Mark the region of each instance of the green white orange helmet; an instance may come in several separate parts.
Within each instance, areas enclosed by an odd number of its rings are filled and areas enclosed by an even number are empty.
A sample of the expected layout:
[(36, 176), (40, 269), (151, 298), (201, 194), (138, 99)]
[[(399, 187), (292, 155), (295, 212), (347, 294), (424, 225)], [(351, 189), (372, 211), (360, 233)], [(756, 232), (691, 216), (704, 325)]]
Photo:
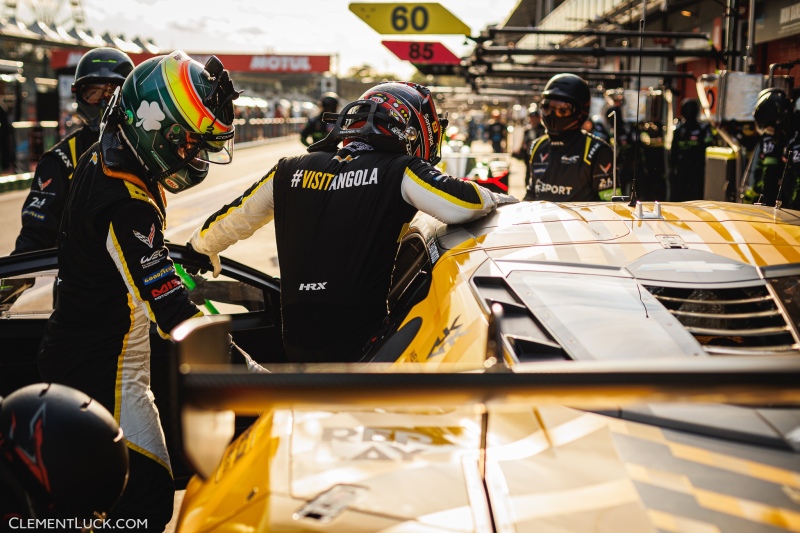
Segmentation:
[(180, 50), (167, 55), (150, 58), (134, 68), (122, 87), (115, 114), (119, 122), (122, 135), (147, 170), (149, 179), (160, 182), (169, 192), (177, 193), (200, 183), (207, 176), (209, 163), (226, 164), (232, 160), (234, 132), (234, 116), (233, 101), (241, 94), (234, 89), (227, 71), (216, 57), (212, 56), (204, 66)]

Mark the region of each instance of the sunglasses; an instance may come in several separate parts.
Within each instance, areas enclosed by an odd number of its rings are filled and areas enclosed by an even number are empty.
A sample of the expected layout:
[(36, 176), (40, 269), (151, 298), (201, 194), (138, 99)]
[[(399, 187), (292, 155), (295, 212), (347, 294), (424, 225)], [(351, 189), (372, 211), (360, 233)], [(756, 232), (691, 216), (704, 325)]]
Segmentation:
[(561, 118), (568, 117), (574, 114), (575, 110), (574, 106), (566, 102), (557, 101), (543, 100), (540, 106), (543, 115), (550, 115), (552, 112), (557, 117)]
[(108, 101), (113, 94), (118, 85), (109, 83), (105, 84), (84, 85), (80, 90), (80, 95), (83, 100), (90, 105), (98, 105), (104, 100)]

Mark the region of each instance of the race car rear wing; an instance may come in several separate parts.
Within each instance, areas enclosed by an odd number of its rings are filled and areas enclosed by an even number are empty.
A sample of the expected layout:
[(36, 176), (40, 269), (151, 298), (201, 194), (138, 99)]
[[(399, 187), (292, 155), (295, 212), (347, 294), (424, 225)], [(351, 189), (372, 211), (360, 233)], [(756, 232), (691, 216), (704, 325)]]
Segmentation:
[(174, 377), (175, 404), (180, 408), (180, 431), (187, 457), (200, 475), (207, 476), (212, 472), (233, 434), (234, 415), (256, 415), (277, 408), (310, 409), (320, 410), (349, 407), (440, 407), (474, 405), (479, 412), (522, 405), (558, 404), (578, 408), (602, 409), (643, 402), (692, 402), (782, 406), (800, 405), (800, 358), (793, 356), (732, 357), (629, 361), (518, 363), (507, 367), (499, 353), (498, 336), (490, 333), (486, 362), (481, 366), (443, 363), (287, 365), (271, 365), (268, 373), (251, 373), (242, 365), (229, 365), (228, 360), (230, 348), (229, 319), (223, 315), (194, 318), (179, 326), (172, 335), (178, 345)]
[(576, 362), (570, 361), (518, 363), (510, 367), (496, 363), (497, 358), (489, 357), (483, 366), (448, 363), (269, 365), (270, 373), (250, 373), (244, 365), (228, 365), (229, 342), (227, 317), (221, 315), (190, 319), (172, 333), (178, 345), (177, 389), (182, 403), (202, 410), (232, 410), (239, 414), (254, 415), (273, 408), (314, 408), (338, 406), (420, 405), (462, 406), (467, 403), (484, 405), (555, 404), (587, 408), (597, 408), (644, 401), (724, 402), (745, 405), (800, 405), (800, 357), (789, 356), (673, 358), (661, 360)]

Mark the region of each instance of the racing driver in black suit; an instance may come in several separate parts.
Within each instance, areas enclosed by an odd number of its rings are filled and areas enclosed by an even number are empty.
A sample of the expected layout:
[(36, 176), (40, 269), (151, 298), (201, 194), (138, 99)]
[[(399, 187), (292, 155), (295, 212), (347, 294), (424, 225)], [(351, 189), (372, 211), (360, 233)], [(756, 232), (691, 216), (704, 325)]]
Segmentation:
[(613, 195), (613, 153), (611, 147), (603, 140), (581, 129), (589, 114), (591, 95), (587, 83), (581, 78), (572, 74), (558, 74), (549, 80), (542, 93), (542, 99), (539, 106), (547, 133), (534, 143), (529, 159), (530, 177), (525, 200), (542, 200), (559, 202), (610, 200)]
[(404, 82), (387, 82), (371, 88), (336, 115), (326, 115), (326, 119), (337, 122), (328, 137), (310, 147), (307, 155), (282, 159), (239, 198), (210, 216), (193, 234), (190, 243), (195, 250), (210, 256), (218, 272), (217, 254), (238, 240), (247, 237), (274, 218), (280, 267), (283, 338), (288, 358), (295, 362), (358, 361), (387, 314), (387, 295), (399, 239), (418, 209), (448, 223), (461, 223), (483, 217), (499, 204), (518, 201), (510, 196), (496, 194), (474, 183), (449, 177), (433, 166), (439, 161), (440, 142), (448, 121), (437, 114), (430, 91), (425, 86)]
[(170, 54), (149, 59), (136, 66), (108, 105), (99, 142), (90, 147), (77, 165), (58, 240), (58, 299), (47, 325), (37, 361), (43, 380), (65, 384), (89, 394), (110, 411), (124, 432), (130, 456), (130, 482), (110, 518), (147, 519), (148, 531), (162, 531), (173, 515), (174, 483), (164, 435), (150, 385), (150, 326), (153, 321), (164, 339), (183, 321), (203, 313), (191, 302), (165, 246), (166, 208), (165, 189), (175, 194), (200, 183), (208, 175), (210, 151), (229, 161), (234, 132), (232, 100), (239, 96), (218, 58), (211, 56), (205, 67), (179, 50)]

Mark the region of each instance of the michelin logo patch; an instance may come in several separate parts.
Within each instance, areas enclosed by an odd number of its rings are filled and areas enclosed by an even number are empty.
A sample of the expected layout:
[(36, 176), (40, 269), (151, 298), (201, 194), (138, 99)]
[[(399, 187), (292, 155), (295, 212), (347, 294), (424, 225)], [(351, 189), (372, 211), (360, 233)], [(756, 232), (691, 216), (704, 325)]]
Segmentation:
[(173, 275), (175, 272), (173, 266), (168, 266), (170, 267), (165, 267), (158, 271), (148, 275), (141, 279), (145, 285), (149, 285), (156, 282), (161, 279), (167, 276)]

